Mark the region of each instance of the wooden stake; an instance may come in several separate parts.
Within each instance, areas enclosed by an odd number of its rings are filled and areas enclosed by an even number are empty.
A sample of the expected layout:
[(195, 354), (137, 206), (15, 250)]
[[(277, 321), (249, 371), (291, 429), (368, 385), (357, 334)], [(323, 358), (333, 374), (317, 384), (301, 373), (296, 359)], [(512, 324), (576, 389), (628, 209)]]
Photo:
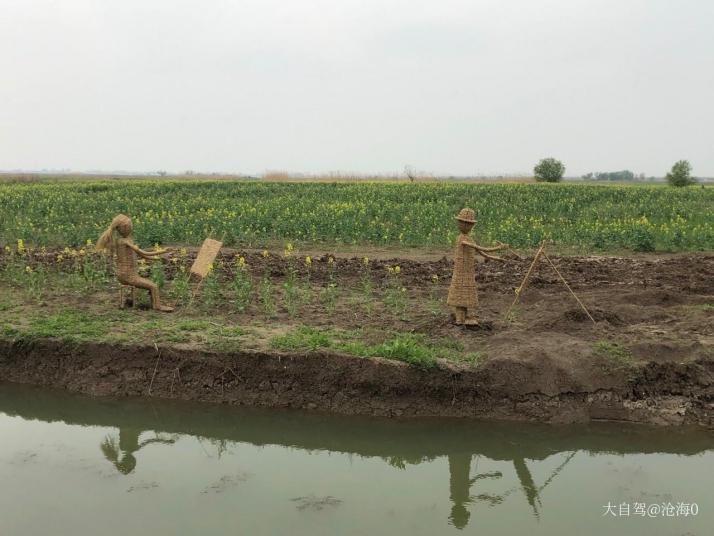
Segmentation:
[(151, 396), (152, 389), (154, 381), (154, 379), (156, 375), (161, 354), (161, 353), (156, 343), (154, 343), (155, 348), (157, 352), (157, 358), (148, 391), (148, 395)]
[(568, 283), (562, 275), (555, 265), (547, 255), (548, 254), (543, 253), (543, 256), (555, 271), (562, 281), (566, 287), (570, 292), (584, 311), (594, 324), (596, 324), (596, 322), (585, 306), (571, 288)]
[[(191, 307), (195, 298), (204, 282), (204, 278), (200, 278), (196, 285), (192, 294), (189, 302), (188, 307)], [(190, 280), (190, 275), (189, 278)]]
[(543, 252), (545, 247), (547, 243), (547, 239), (544, 239), (539, 248), (521, 284), (517, 289), (516, 296), (513, 302), (506, 313), (504, 319), (508, 319), (513, 308), (517, 304), (525, 290), (529, 279), (534, 268), (536, 263)]

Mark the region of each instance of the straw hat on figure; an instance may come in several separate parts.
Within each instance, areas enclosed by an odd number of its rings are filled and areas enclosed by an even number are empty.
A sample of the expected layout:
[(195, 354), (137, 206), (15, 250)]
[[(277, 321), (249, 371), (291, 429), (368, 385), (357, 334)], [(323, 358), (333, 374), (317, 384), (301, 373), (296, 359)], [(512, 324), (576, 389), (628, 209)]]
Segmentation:
[(455, 324), (477, 326), (479, 322), (475, 310), (478, 305), (478, 298), (475, 278), (476, 274), (476, 261), (475, 257), (477, 253), (486, 259), (505, 261), (501, 258), (487, 253), (509, 248), (509, 245), (498, 242), (497, 246), (488, 248), (477, 245), (468, 235), (476, 222), (475, 213), (471, 208), (463, 208), (455, 218), (460, 232), (456, 242), (454, 254), (454, 270), (446, 304), (452, 308)]
[[(132, 237), (133, 226), (130, 218), (125, 215), (118, 215), (112, 221), (109, 227), (101, 236), (97, 242), (96, 247), (97, 251), (103, 251), (108, 250), (117, 255), (117, 276), (120, 284), (149, 290), (151, 295), (151, 305), (154, 310), (165, 312), (172, 312), (173, 308), (161, 304), (158, 286), (154, 282), (139, 275), (137, 265), (137, 255), (145, 259), (154, 259), (171, 250), (167, 249), (158, 249), (154, 251), (144, 251), (135, 244)], [(119, 239), (115, 240), (113, 235), (116, 230), (119, 235)]]

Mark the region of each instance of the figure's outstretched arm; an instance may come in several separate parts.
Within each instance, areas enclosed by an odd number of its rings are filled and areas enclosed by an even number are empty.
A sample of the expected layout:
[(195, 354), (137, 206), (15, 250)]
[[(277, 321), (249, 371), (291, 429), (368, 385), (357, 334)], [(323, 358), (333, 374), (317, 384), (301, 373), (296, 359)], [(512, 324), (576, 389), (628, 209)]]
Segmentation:
[(149, 444), (155, 443), (166, 444), (173, 444), (177, 441), (173, 439), (166, 439), (158, 438), (159, 437), (155, 438), (148, 439), (144, 441), (139, 444), (139, 448), (143, 448), (145, 446)]
[(487, 254), (486, 252), (497, 251), (495, 250), (503, 249), (503, 246), (508, 246), (501, 244), (500, 246), (493, 248), (484, 248), (474, 243), (465, 243), (466, 246), (471, 248), (475, 250), (478, 254), (487, 259), (500, 261), (505, 263), (505, 259)]
[(503, 262), (507, 261), (501, 257), (490, 255), (478, 249), (477, 248), (477, 253), (483, 257), (487, 259)]
[(484, 247), (479, 245), (475, 245), (476, 249), (482, 252), (493, 252), (501, 250), (510, 248), (510, 246), (497, 241), (498, 246), (492, 247)]
[(154, 251), (147, 251), (143, 250), (136, 245), (132, 243), (128, 246), (141, 257), (147, 259), (151, 259), (161, 255), (165, 253), (170, 250), (164, 249), (158, 249)]

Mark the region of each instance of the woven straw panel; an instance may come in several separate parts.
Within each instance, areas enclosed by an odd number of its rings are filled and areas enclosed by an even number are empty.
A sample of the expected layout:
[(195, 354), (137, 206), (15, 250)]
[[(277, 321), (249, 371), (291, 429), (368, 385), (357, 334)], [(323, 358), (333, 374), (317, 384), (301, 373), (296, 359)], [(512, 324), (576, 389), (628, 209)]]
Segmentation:
[(203, 243), (197, 256), (190, 270), (191, 273), (203, 278), (209, 273), (210, 268), (223, 244), (222, 242), (207, 238)]

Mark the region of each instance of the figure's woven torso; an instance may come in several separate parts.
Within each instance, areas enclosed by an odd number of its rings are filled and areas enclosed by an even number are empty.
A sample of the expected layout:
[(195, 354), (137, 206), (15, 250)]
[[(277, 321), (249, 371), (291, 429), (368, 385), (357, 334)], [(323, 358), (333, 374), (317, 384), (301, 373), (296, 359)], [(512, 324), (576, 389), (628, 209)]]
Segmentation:
[(138, 273), (137, 265), (136, 254), (130, 246), (134, 242), (129, 238), (122, 238), (117, 241), (116, 247), (117, 263), (117, 277), (121, 284), (132, 285), (137, 281), (141, 279)]
[(478, 306), (478, 300), (476, 284), (475, 250), (466, 244), (474, 244), (467, 235), (460, 233), (457, 239), (454, 254), (454, 269), (447, 300), (448, 305), (454, 307), (462, 307), (471, 308)]

